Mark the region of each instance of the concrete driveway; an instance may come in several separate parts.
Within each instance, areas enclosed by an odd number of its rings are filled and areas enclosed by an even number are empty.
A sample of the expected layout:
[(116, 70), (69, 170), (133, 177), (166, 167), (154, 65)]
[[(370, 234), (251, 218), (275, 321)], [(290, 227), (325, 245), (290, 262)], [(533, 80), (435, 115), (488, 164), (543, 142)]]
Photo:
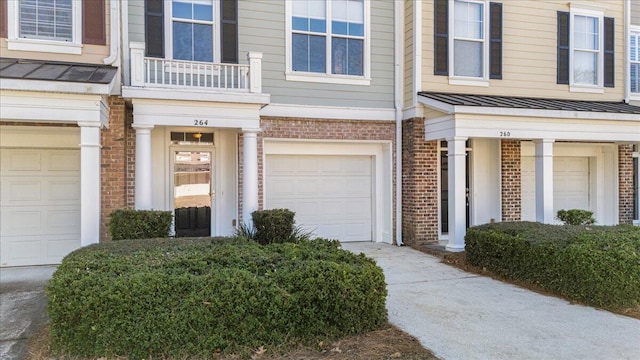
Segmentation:
[(21, 360), (26, 358), (28, 339), (47, 322), (46, 305), (47, 301), (44, 291), (44, 287), (55, 271), (56, 266), (41, 266), (37, 267), (0, 268), (0, 359), (11, 360)]
[(372, 243), (344, 243), (342, 248), (357, 253), (362, 253), (376, 260), (385, 273), (388, 291), (387, 305), (390, 322), (418, 339), (422, 345), (433, 351), (436, 356), (448, 360), (551, 359), (574, 360), (640, 360), (640, 320), (635, 319), (584, 306), (570, 304), (565, 300), (536, 293), (486, 277), (475, 275), (441, 263), (439, 258), (405, 247)]

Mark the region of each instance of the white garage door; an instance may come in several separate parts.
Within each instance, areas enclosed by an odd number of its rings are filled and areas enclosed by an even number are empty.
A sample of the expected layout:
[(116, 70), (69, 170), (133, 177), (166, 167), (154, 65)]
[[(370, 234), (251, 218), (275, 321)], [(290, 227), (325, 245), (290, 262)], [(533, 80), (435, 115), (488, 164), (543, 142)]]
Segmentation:
[(266, 175), (265, 184), (266, 208), (288, 208), (296, 213), (296, 223), (314, 232), (318, 236), (343, 241), (372, 241), (372, 156), (367, 156), (266, 155)]
[[(554, 215), (561, 209), (581, 209), (590, 210), (590, 192), (589, 157), (554, 157)], [(522, 220), (535, 221), (536, 217), (535, 210), (535, 159), (532, 157), (522, 157)]]
[(2, 148), (1, 153), (0, 189), (1, 193), (0, 204), (1, 266), (14, 266), (50, 264), (59, 263), (64, 256), (80, 246), (80, 154), (78, 150), (55, 149), (20, 149)]

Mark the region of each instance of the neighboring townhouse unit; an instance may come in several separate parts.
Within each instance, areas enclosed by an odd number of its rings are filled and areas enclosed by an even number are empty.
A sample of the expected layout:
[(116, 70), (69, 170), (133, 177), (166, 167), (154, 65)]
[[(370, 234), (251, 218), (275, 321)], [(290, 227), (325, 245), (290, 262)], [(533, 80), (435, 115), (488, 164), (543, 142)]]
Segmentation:
[(63, 256), (80, 246), (98, 242), (101, 217), (101, 180), (109, 170), (110, 160), (101, 156), (101, 145), (107, 145), (113, 136), (105, 129), (111, 117), (124, 117), (124, 103), (112, 94), (119, 92), (119, 78), (117, 74), (118, 50), (118, 23), (111, 21), (111, 13), (117, 17), (119, 2), (106, 0), (77, 1), (73, 0), (1, 0), (0, 8), (0, 266), (31, 265), (59, 263)]
[(558, 209), (584, 209), (593, 211), (598, 224), (630, 223), (638, 217), (633, 181), (633, 145), (640, 143), (640, 108), (625, 103), (625, 73), (626, 35), (625, 12), (629, 12), (630, 1), (534, 1), (433, 0), (405, 2), (405, 104), (403, 130), (403, 241), (412, 245), (446, 240), (449, 251), (464, 250), (464, 235), (468, 226), (498, 221), (526, 220), (554, 223)]
[(379, 0), (266, 0), (262, 1), (208, 0), (129, 0), (126, 6), (123, 71), (125, 75), (122, 93), (129, 110), (125, 127), (127, 204), (138, 209), (161, 209), (175, 212), (175, 236), (232, 234), (240, 222), (250, 222), (251, 212), (258, 209), (289, 208), (295, 212), (297, 222), (320, 236), (348, 241), (393, 241), (393, 188), (395, 132), (394, 91), (394, 2)]

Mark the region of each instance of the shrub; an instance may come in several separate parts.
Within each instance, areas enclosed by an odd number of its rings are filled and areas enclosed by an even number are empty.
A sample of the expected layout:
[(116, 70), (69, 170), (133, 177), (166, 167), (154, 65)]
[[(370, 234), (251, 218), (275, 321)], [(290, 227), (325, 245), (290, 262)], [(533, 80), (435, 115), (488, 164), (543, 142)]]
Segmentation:
[(466, 237), (466, 252), (467, 260), (471, 265), (484, 267), (501, 276), (531, 283), (553, 292), (590, 305), (613, 308), (632, 307), (640, 304), (640, 228), (629, 226), (562, 226), (523, 222), (490, 224), (469, 228)]
[(579, 209), (571, 209), (569, 210), (558, 210), (556, 218), (561, 221), (568, 225), (591, 225), (596, 223), (595, 219), (592, 211), (583, 210)]
[(109, 225), (110, 235), (112, 240), (158, 238), (167, 237), (171, 226), (172, 219), (172, 215), (170, 211), (141, 210), (123, 209), (112, 211)]
[(178, 358), (209, 357), (217, 351), (245, 354), (260, 346), (283, 348), (297, 343), (316, 344), (321, 341), (364, 332), (383, 327), (387, 318), (385, 300), (387, 292), (383, 272), (371, 259), (339, 249), (334, 241), (318, 240), (262, 246), (253, 241), (227, 238), (167, 239), (126, 240), (94, 245), (77, 250), (65, 258), (47, 286), (52, 353), (88, 357), (126, 356), (132, 359), (173, 357)]
[(294, 221), (295, 213), (287, 209), (273, 209), (269, 210), (253, 211), (252, 218), (255, 229), (254, 233), (248, 230), (246, 226), (239, 228), (238, 235), (250, 238), (256, 241), (260, 244), (283, 243), (289, 242), (294, 243), (304, 240), (309, 240), (311, 236), (311, 232), (306, 231), (300, 227), (294, 225)]

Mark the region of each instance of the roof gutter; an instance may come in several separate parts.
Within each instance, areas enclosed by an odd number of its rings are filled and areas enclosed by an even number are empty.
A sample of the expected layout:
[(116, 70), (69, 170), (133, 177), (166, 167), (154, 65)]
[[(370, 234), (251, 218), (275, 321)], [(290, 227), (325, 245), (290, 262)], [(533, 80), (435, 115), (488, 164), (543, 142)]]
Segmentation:
[(404, 2), (398, 1), (394, 1), (395, 28), (394, 55), (395, 62), (394, 67), (395, 72), (394, 77), (394, 99), (396, 128), (395, 149), (396, 160), (395, 187), (395, 195), (396, 200), (395, 204), (396, 234), (396, 245), (403, 246), (402, 233), (402, 123), (403, 113), (402, 109), (403, 103), (403, 51), (404, 47), (403, 42), (403, 30)]

